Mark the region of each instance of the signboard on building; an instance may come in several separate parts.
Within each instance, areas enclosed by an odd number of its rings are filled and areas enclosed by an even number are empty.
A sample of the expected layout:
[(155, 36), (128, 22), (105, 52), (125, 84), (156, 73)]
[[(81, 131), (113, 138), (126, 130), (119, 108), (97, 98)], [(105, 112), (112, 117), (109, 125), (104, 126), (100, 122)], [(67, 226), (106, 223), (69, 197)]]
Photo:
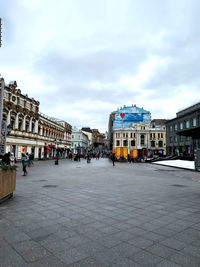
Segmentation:
[(2, 121), (1, 137), (0, 142), (0, 155), (4, 155), (6, 152), (6, 145), (7, 129), (7, 125), (5, 121)]

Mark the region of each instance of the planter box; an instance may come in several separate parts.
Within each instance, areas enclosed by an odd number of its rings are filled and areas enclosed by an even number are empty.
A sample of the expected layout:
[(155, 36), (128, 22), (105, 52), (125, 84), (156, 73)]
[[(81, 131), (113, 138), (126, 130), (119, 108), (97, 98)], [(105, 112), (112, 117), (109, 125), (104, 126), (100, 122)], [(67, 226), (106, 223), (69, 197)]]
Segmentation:
[(0, 169), (0, 200), (10, 195), (15, 191), (16, 187), (16, 170), (6, 170)]

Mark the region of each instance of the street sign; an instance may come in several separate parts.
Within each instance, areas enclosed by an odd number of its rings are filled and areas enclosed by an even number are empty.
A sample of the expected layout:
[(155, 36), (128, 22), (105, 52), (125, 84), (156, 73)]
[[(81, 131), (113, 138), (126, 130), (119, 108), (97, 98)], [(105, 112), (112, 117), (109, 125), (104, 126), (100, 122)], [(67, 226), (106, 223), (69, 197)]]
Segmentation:
[(5, 121), (2, 121), (1, 137), (0, 142), (0, 155), (4, 155), (6, 152), (6, 145), (7, 129), (7, 125)]

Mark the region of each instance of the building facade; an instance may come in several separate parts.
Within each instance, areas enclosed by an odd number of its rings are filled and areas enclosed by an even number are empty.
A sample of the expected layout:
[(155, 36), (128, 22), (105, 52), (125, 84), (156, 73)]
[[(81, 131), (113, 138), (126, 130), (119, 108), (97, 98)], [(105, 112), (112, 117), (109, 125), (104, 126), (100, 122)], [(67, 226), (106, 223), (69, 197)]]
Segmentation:
[(145, 111), (143, 108), (139, 108), (135, 106), (121, 108), (116, 111), (115, 118), (113, 122), (113, 149), (119, 147), (124, 147), (128, 149), (128, 155), (133, 150), (137, 149), (140, 153), (144, 150), (146, 151), (146, 155), (150, 156), (157, 155), (166, 155), (166, 127), (164, 123), (165, 120), (155, 120), (151, 121), (151, 115), (149, 111)]
[(79, 153), (82, 154), (82, 155), (87, 153), (88, 151), (89, 145), (90, 143), (87, 135), (85, 134), (80, 130), (76, 128), (73, 128), (72, 132), (71, 145), (71, 151), (75, 154)]
[(71, 125), (67, 123), (63, 124), (58, 120), (49, 117), (39, 112), (39, 107), (40, 103), (34, 99), (22, 94), (20, 89), (17, 89), (17, 83), (14, 81), (5, 86), (4, 104), (3, 115), (3, 120), (6, 121), (7, 125), (10, 125), (12, 129), (7, 137), (6, 142), (6, 152), (13, 152), (16, 158), (17, 159), (21, 159), (21, 153), (26, 152), (33, 153), (35, 158), (37, 159), (54, 158), (57, 151), (61, 157), (65, 157), (71, 146)]
[(200, 148), (200, 103), (198, 103), (185, 109), (177, 113), (176, 114), (176, 118), (174, 118), (170, 120), (166, 123), (167, 133), (167, 155), (171, 155), (186, 156), (193, 158), (194, 158), (195, 149), (196, 149)]

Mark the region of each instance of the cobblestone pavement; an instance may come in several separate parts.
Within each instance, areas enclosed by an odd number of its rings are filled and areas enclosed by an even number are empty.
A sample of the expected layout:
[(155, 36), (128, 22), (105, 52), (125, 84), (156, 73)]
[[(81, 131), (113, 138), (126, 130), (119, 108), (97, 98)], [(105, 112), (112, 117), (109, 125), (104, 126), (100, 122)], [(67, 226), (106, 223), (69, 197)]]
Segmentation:
[(200, 266), (200, 173), (143, 163), (131, 164), (118, 162), (114, 168), (108, 159), (93, 160), (89, 165), (84, 159), (80, 163), (67, 160), (60, 160), (58, 166), (52, 161), (35, 162), (35, 167), (29, 168), (27, 177), (22, 176), (21, 165), (18, 169), (17, 178), (17, 188), (13, 198), (0, 205), (0, 266), (57, 266), (132, 266), (154, 266), (171, 267), (180, 266), (195, 267)]

